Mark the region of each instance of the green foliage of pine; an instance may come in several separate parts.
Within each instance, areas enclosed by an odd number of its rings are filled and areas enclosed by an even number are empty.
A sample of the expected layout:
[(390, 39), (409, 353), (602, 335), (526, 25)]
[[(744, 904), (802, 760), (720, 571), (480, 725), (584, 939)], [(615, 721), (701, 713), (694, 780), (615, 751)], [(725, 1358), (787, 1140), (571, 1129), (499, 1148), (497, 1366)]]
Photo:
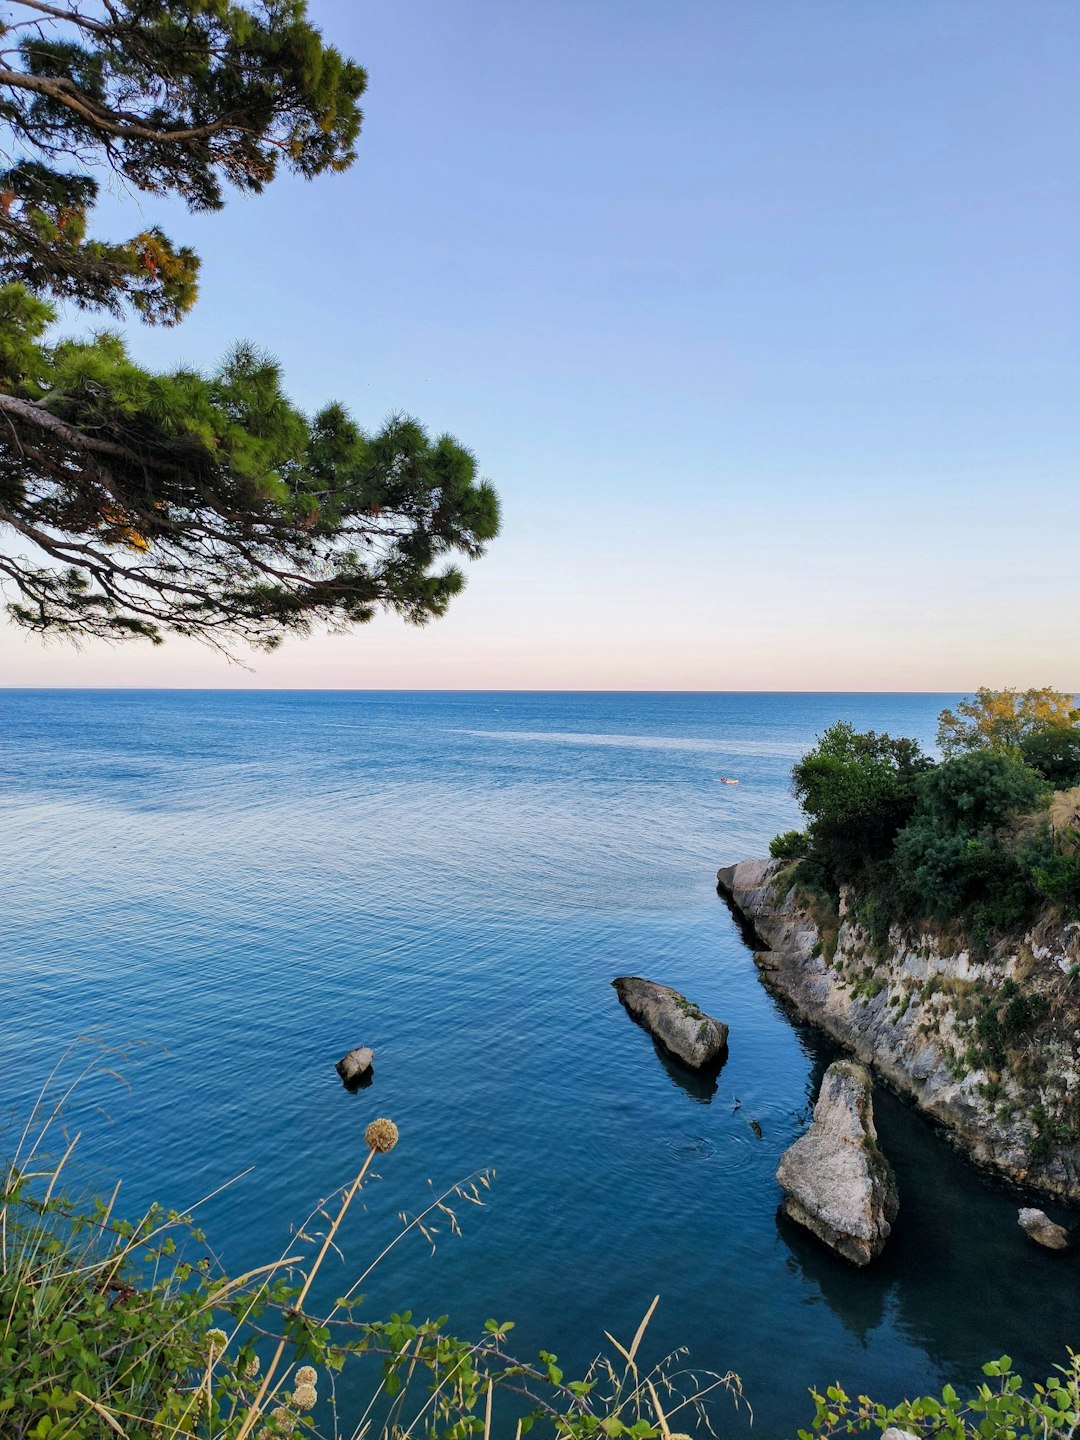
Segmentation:
[[(329, 406), (310, 421), (285, 396), (278, 364), (250, 346), (238, 346), (214, 375), (150, 373), (131, 359), (120, 337), (107, 331), (87, 341), (47, 342), (49, 308), (17, 286), (0, 288), (0, 310), (9, 320), (0, 354), (8, 391), (0, 405), (33, 439), (0, 457), (0, 490), (9, 524), (56, 564), (48, 568), (14, 556), (0, 558), (22, 593), (12, 613), (32, 630), (114, 637), (125, 628), (157, 640), (165, 630), (223, 642), (236, 637), (267, 648), (319, 621), (333, 628), (369, 620), (381, 604), (418, 623), (441, 614), (464, 582), (459, 568), (439, 563), (454, 552), (478, 557), (498, 528), (498, 504), (471, 454), (449, 436), (431, 438), (414, 420), (397, 416), (372, 435), (359, 429), (341, 405)], [(79, 468), (70, 463), (74, 446), (86, 451)]]
[(250, 344), (237, 345), (213, 374), (149, 371), (132, 360), (120, 336), (106, 331), (80, 341), (51, 338), (57, 299), (118, 316), (127, 306), (144, 322), (175, 324), (196, 300), (198, 258), (154, 228), (115, 244), (92, 237), (91, 220), (103, 167), (137, 190), (179, 198), (195, 211), (220, 209), (228, 188), (259, 193), (282, 168), (307, 178), (343, 170), (354, 160), (366, 73), (324, 41), (308, 20), (304, 0), (118, 0), (103, 7), (11, 0), (12, 17), (0, 32), (0, 126), (18, 160), (0, 174), (0, 524), (11, 542), (0, 548), (0, 578), (14, 594), (12, 618), (38, 633), (118, 639), (182, 634), (228, 649), (238, 641), (269, 648), (316, 625), (345, 630), (387, 607), (415, 624), (442, 615), (465, 581), (456, 557), (478, 558), (499, 529), (498, 503), (471, 453), (450, 436), (430, 437), (417, 421), (398, 415), (374, 432), (361, 430), (338, 402), (309, 417), (289, 402), (277, 362)]

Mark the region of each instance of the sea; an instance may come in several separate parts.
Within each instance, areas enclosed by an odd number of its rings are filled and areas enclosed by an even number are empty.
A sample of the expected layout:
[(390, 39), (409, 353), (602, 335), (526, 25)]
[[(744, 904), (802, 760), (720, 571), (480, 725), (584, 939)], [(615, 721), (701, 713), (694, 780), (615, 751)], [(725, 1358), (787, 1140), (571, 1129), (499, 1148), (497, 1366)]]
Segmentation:
[[(790, 767), (835, 719), (933, 745), (936, 715), (954, 696), (895, 694), (340, 692), (8, 690), (0, 693), (2, 1092), (8, 1150), (42, 1086), (71, 1088), (62, 1122), (80, 1136), (67, 1172), (89, 1191), (121, 1186), (117, 1209), (132, 1219), (152, 1201), (197, 1214), (208, 1252), (234, 1272), (303, 1250), (321, 1204), (358, 1171), (371, 1118), (393, 1118), (401, 1135), (349, 1216), (318, 1284), (331, 1303), (386, 1250), (363, 1283), (359, 1318), (448, 1316), (455, 1333), (473, 1338), (488, 1318), (516, 1323), (506, 1343), (524, 1357), (552, 1351), (569, 1379), (615, 1339), (626, 1346), (657, 1295), (640, 1359), (740, 1377), (747, 1404), (717, 1403), (717, 1433), (784, 1440), (813, 1417), (809, 1388), (833, 1383), (885, 1400), (978, 1383), (983, 1362), (1008, 1354), (1022, 1374), (1042, 1380), (1080, 1339), (1078, 1259), (1038, 1250), (1016, 1226), (1023, 1192), (974, 1168), (931, 1123), (879, 1085), (874, 1100), (880, 1138), (897, 1174), (901, 1211), (884, 1256), (860, 1271), (778, 1216), (777, 1159), (803, 1130), (834, 1043), (787, 1013), (762, 985), (749, 948), (716, 888), (716, 867), (765, 853), (772, 835), (799, 825)], [(729, 1059), (717, 1077), (702, 1080), (665, 1056), (621, 1008), (610, 982), (636, 974), (673, 986), (730, 1027)], [(334, 1063), (358, 1044), (374, 1048), (373, 1083), (350, 1094)], [(363, 1410), (365, 1377), (338, 1378), (338, 1408), (346, 1421)], [(1046, 1204), (1054, 1219), (1076, 1223), (1067, 1206)], [(400, 1220), (428, 1214), (398, 1240)]]

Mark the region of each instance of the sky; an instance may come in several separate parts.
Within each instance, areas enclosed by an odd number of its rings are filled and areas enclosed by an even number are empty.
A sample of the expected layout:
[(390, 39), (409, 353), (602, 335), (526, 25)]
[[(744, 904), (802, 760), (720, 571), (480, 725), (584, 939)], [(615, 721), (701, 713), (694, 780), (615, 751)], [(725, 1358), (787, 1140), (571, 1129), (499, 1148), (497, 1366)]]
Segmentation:
[(469, 445), (502, 498), (504, 527), (445, 618), (420, 631), (385, 617), (346, 636), (291, 639), (272, 655), (240, 651), (234, 664), (195, 643), (48, 645), (0, 623), (0, 684), (46, 686), (966, 691), (981, 685), (1080, 687), (1077, 457), (1080, 453), (1080, 7), (1072, 0), (763, 0), (310, 0), (315, 23), (370, 73), (358, 162), (347, 174), (304, 183), (289, 177), (211, 217), (120, 193), (101, 206), (101, 229), (115, 234), (156, 222), (203, 256), (200, 303), (176, 330), (127, 326), (131, 351), (146, 364), (211, 366), (241, 337), (278, 355), (292, 397), (307, 410), (339, 398), (365, 426), (401, 410)]

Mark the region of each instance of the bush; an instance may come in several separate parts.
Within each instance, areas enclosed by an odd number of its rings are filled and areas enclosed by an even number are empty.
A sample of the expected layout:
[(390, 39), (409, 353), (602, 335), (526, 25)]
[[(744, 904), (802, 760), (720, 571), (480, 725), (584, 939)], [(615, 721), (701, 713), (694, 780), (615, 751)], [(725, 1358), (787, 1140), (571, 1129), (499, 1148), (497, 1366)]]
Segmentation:
[[(876, 945), (884, 945), (894, 921), (962, 921), (974, 943), (985, 948), (994, 936), (1015, 931), (1030, 921), (1040, 899), (1052, 899), (1070, 911), (1080, 911), (1080, 861), (1064, 851), (1045, 823), (1017, 822), (1017, 816), (1030, 816), (1051, 794), (1047, 775), (1025, 762), (1017, 748), (974, 748), (935, 765), (913, 741), (870, 732), (859, 734), (844, 722), (828, 728), (815, 748), (792, 768), (793, 787), (809, 820), (805, 832), (790, 831), (775, 838), (769, 848), (774, 858), (799, 861), (797, 882), (835, 898), (842, 883), (853, 886), (860, 914)], [(1057, 728), (1047, 740), (1045, 728), (1024, 736), (1031, 754), (1055, 774), (1066, 774), (1071, 732)]]
[(975, 751), (940, 764), (918, 778), (914, 822), (928, 824), (939, 833), (960, 833), (975, 835), (1000, 828), (1015, 814), (1031, 811), (1048, 790), (1045, 779), (1021, 761), (1006, 753), (987, 751)]
[(828, 728), (817, 745), (792, 769), (793, 789), (810, 821), (807, 831), (810, 847), (832, 887), (862, 879), (890, 858), (895, 837), (914, 811), (916, 778), (933, 765), (914, 741), (871, 732), (859, 733), (843, 721)]
[(969, 1398), (961, 1398), (952, 1385), (946, 1385), (939, 1396), (924, 1396), (890, 1408), (864, 1395), (853, 1401), (838, 1384), (829, 1387), (824, 1394), (811, 1392), (817, 1409), (810, 1429), (798, 1430), (799, 1440), (807, 1440), (895, 1427), (919, 1437), (946, 1437), (950, 1440), (1045, 1440), (1073, 1440), (1080, 1422), (1080, 1358), (1070, 1349), (1068, 1365), (1059, 1366), (1051, 1377), (1025, 1395), (1022, 1378), (1012, 1372), (1012, 1359), (1007, 1355), (982, 1367), (986, 1379)]
[(1058, 851), (1047, 857), (1044, 863), (1035, 867), (1033, 873), (1033, 881), (1040, 894), (1062, 907), (1069, 918), (1080, 913), (1080, 852), (1065, 853)]
[(1080, 784), (1080, 729), (1049, 728), (1035, 731), (1022, 739), (1019, 747), (1024, 762), (1040, 774), (1056, 789), (1068, 789)]
[(1018, 812), (1029, 812), (1047, 793), (1046, 781), (1016, 758), (1004, 753), (977, 751), (942, 763), (917, 779), (917, 803), (911, 821), (898, 836), (895, 848), (895, 877), (908, 915), (942, 920), (965, 919), (976, 935), (987, 939), (991, 933), (1015, 930), (1028, 920), (1037, 897), (1031, 870), (1033, 853), (1043, 855), (1049, 834), (1044, 826), (1034, 838), (1014, 834), (1006, 827)]
[(803, 858), (807, 854), (809, 847), (809, 841), (805, 833), (795, 830), (791, 830), (775, 837), (770, 843), (769, 848), (770, 854), (773, 858), (785, 861), (790, 861)]

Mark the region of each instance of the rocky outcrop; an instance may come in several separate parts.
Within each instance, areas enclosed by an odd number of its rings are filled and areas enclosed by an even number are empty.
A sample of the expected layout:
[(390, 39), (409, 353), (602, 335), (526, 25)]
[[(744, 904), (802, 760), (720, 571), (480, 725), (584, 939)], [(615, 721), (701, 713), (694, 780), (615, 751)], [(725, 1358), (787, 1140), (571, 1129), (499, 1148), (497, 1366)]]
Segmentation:
[[(875, 943), (857, 915), (850, 896), (842, 893), (838, 910), (793, 888), (784, 862), (756, 860), (720, 869), (717, 883), (756, 947), (754, 958), (767, 985), (803, 1018), (821, 1027), (894, 1088), (947, 1129), (972, 1158), (1012, 1178), (1047, 1192), (1080, 1200), (1080, 988), (1073, 982), (1080, 969), (1080, 926), (1045, 921), (1015, 943), (998, 945), (985, 955), (937, 930), (890, 930), (886, 944)], [(1008, 1031), (1015, 1020), (1035, 1014), (1045, 1017), (1036, 1030)], [(1009, 997), (1022, 997), (1011, 1011)]]
[(1042, 1210), (1034, 1208), (1023, 1208), (1019, 1210), (1018, 1222), (1020, 1226), (1031, 1239), (1043, 1247), (1055, 1250), (1066, 1250), (1069, 1246), (1069, 1236), (1065, 1229), (1051, 1220)]
[(791, 1219), (810, 1230), (833, 1249), (857, 1265), (865, 1265), (881, 1253), (898, 1212), (898, 1196), (891, 1168), (878, 1147), (872, 1108), (872, 1081), (866, 1068), (850, 1061), (837, 1061), (825, 1072), (810, 1129), (782, 1154), (776, 1177), (786, 1194), (781, 1209)]
[(374, 1053), (369, 1047), (356, 1047), (348, 1052), (337, 1063), (335, 1067), (344, 1084), (350, 1088), (357, 1088), (369, 1080), (372, 1074)]
[(702, 1069), (721, 1062), (727, 1049), (728, 1026), (707, 1015), (675, 989), (638, 977), (617, 977), (612, 983), (624, 1008), (669, 1052), (692, 1069)]

